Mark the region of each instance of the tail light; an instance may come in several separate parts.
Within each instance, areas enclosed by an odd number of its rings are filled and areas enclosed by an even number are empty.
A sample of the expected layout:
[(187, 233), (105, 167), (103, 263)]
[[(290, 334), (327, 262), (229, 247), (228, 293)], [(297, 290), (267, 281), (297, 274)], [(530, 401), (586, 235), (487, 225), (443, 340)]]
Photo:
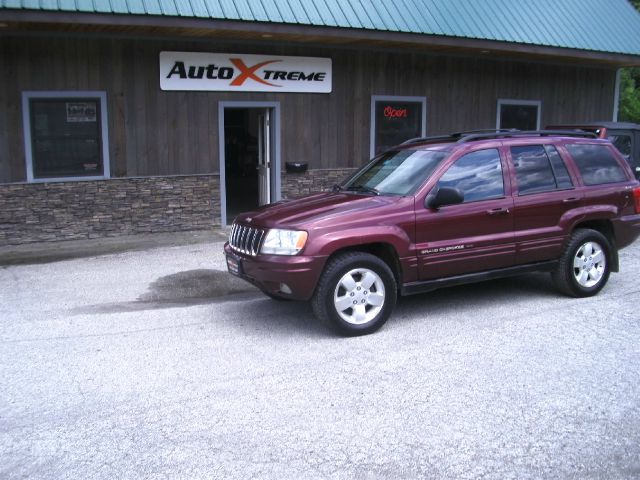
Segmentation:
[(635, 211), (636, 214), (640, 214), (640, 187), (638, 187), (633, 190), (633, 192)]

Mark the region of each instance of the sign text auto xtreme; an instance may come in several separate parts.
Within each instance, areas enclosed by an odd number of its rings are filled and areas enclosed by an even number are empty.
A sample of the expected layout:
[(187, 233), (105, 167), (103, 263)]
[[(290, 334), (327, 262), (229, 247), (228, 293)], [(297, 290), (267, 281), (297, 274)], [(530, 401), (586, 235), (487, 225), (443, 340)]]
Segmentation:
[(330, 93), (332, 89), (332, 61), (327, 58), (278, 56), (264, 55), (196, 52), (160, 52), (160, 85), (163, 90), (237, 91), (320, 93)]
[[(175, 76), (182, 79), (232, 79), (236, 73), (235, 69), (230, 67), (222, 67), (211, 64), (205, 66), (201, 65), (185, 65), (184, 62), (176, 61), (166, 78), (171, 78)], [(280, 80), (297, 81), (312, 81), (321, 82), (325, 80), (327, 72), (313, 72), (307, 73), (300, 71), (272, 70), (263, 70), (260, 76), (252, 72), (246, 75), (241, 71), (238, 79), (244, 75), (244, 79), (240, 80), (239, 84), (244, 83), (245, 80), (251, 78), (258, 81), (261, 79), (265, 81), (268, 80), (276, 81)], [(270, 84), (274, 87), (279, 85)], [(237, 59), (229, 59), (233, 61)]]

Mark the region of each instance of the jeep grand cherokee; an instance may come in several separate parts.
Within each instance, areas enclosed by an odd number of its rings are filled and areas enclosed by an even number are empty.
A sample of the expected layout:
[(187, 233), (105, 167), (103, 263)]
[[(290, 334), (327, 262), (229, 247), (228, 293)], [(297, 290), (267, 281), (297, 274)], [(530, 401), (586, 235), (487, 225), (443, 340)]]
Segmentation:
[(587, 133), (548, 131), (496, 131), (489, 133), (461, 133), (448, 136), (414, 139), (378, 156), (331, 191), (276, 203), (236, 217), (224, 248), (229, 271), (255, 285), (272, 298), (310, 301), (315, 315), (344, 335), (362, 335), (379, 329), (392, 313), (398, 296), (426, 292), (443, 287), (535, 271), (548, 271), (559, 291), (578, 298), (597, 294), (605, 285), (611, 271), (618, 272), (618, 251), (632, 243), (640, 233), (640, 187), (627, 163), (611, 143)]

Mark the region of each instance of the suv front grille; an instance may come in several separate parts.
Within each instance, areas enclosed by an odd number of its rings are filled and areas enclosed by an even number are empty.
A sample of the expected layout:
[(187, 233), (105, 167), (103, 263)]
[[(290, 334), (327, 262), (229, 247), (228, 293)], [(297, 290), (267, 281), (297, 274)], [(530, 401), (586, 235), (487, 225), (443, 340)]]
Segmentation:
[(253, 256), (257, 255), (259, 251), (261, 242), (265, 234), (264, 230), (234, 223), (232, 226), (229, 238), (229, 244), (232, 249), (237, 252)]

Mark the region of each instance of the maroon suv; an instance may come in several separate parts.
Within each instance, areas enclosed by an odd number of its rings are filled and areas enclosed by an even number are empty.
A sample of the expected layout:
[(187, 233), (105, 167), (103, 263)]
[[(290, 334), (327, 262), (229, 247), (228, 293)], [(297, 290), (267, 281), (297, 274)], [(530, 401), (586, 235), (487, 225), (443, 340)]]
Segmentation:
[(535, 271), (549, 271), (559, 290), (574, 297), (594, 295), (604, 287), (611, 271), (618, 271), (618, 251), (632, 243), (640, 234), (640, 187), (628, 164), (611, 143), (587, 133), (547, 131), (532, 132), (500, 131), (489, 133), (465, 133), (412, 140), (378, 156), (332, 191), (279, 202), (236, 217), (225, 250), (229, 272), (254, 284), (272, 298), (311, 301), (315, 315), (347, 336), (373, 332), (382, 326), (394, 308), (398, 296), (426, 292), (443, 287)]

